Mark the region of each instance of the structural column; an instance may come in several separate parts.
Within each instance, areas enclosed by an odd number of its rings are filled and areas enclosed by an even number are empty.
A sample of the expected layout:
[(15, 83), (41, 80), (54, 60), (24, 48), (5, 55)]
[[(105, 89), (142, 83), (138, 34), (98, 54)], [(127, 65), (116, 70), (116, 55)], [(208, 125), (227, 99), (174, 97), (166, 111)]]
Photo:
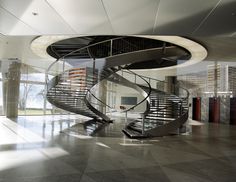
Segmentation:
[(165, 79), (164, 91), (170, 93), (175, 93), (176, 92), (175, 87), (175, 83), (176, 85), (177, 80), (176, 76), (166, 76)]
[(210, 97), (209, 100), (209, 122), (218, 123), (220, 122), (220, 97), (218, 97), (218, 71), (217, 62), (216, 60), (214, 67), (214, 97)]
[[(106, 80), (102, 80), (99, 84), (99, 97), (98, 97), (102, 102), (106, 104), (107, 102), (107, 82)], [(104, 105), (101, 103), (102, 105), (99, 110), (103, 113), (106, 114), (106, 106)]]
[(8, 72), (2, 73), (4, 74), (3, 79), (3, 92), (4, 112), (7, 118), (14, 118), (18, 116), (18, 104), (19, 96), (20, 78), (20, 63), (16, 62), (13, 62), (9, 65)]
[[(166, 76), (165, 79), (164, 90), (165, 92), (177, 95), (179, 94), (176, 92), (178, 92), (175, 87), (177, 80), (176, 76)], [(176, 111), (174, 112), (172, 112), (173, 117), (178, 114), (177, 111), (176, 105), (173, 102), (172, 104), (172, 111)]]

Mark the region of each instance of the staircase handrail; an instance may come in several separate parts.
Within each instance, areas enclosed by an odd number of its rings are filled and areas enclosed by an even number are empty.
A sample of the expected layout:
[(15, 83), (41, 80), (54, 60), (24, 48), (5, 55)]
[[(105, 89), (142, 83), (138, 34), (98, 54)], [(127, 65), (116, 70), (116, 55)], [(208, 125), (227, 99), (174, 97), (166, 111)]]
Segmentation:
[(47, 80), (46, 85), (48, 81), (48, 74), (53, 65), (55, 64), (62, 59), (63, 59), (72, 54), (76, 52), (78, 52), (82, 50), (87, 49), (93, 46), (108, 42), (115, 40), (118, 40), (124, 38), (122, 37), (116, 37), (118, 38), (113, 38), (102, 41), (97, 42), (92, 44), (90, 44), (81, 48), (79, 48), (65, 55), (60, 57), (61, 58), (57, 58), (53, 63), (51, 63), (45, 72), (46, 76), (46, 82)]
[[(125, 68), (120, 71), (122, 71), (130, 74), (131, 73), (135, 74), (136, 76), (140, 76), (139, 77), (144, 79), (145, 81), (145, 78), (149, 80), (153, 80), (157, 82), (167, 83), (167, 82), (153, 78), (141, 75), (138, 74), (134, 72), (129, 70), (129, 69), (124, 70)], [(175, 84), (173, 85), (176, 87), (178, 87), (184, 90), (187, 94), (187, 96), (179, 101), (175, 103), (180, 104), (178, 103), (183, 104), (181, 103), (189, 98), (189, 91), (186, 89)], [(156, 111), (149, 111), (147, 109), (145, 113), (144, 114), (144, 118), (146, 113), (147, 114), (148, 113), (150, 114)], [(172, 106), (167, 106), (158, 110), (157, 111), (159, 111), (167, 109)], [(150, 89), (151, 86), (149, 82), (151, 81), (148, 82), (150, 87), (149, 88), (149, 92), (151, 92)], [(168, 94), (172, 94), (172, 95), (174, 94), (170, 93)], [(130, 110), (133, 108), (129, 109)], [(135, 105), (134, 107), (136, 107)], [(127, 70), (129, 71), (126, 71)]]
[[(90, 96), (89, 95), (90, 93), (92, 97), (93, 97), (101, 103), (101, 104), (106, 106), (110, 108), (110, 109), (114, 109), (115, 108), (108, 105), (104, 102), (98, 98), (89, 90), (88, 89), (86, 96), (86, 98)], [(94, 103), (92, 103), (98, 105), (100, 104)]]
[[(48, 74), (51, 69), (56, 63), (62, 59), (63, 59), (76, 52), (78, 52), (82, 50), (87, 49), (94, 46), (115, 40), (121, 39), (124, 37), (116, 37), (118, 38), (113, 38), (98, 42), (79, 48), (65, 55), (64, 55), (57, 59), (52, 63), (49, 66), (45, 73), (46, 74), (45, 78), (46, 90), (49, 88), (47, 86), (48, 82)], [(149, 100), (149, 97), (151, 93), (152, 89), (151, 84), (150, 84), (152, 79), (153, 80), (157, 82), (168, 83), (164, 81), (163, 81), (153, 78), (141, 75), (138, 74), (128, 69), (125, 69), (128, 71), (124, 71), (122, 67), (122, 71), (127, 73), (132, 74), (140, 78), (145, 81), (148, 86), (148, 91), (147, 96), (138, 103), (130, 108), (122, 112), (127, 112), (134, 109), (136, 107), (142, 103)], [(85, 97), (86, 100), (89, 94), (101, 103), (106, 106), (110, 108), (112, 108), (112, 107), (108, 105), (95, 96), (90, 90), (87, 90), (87, 93)], [(188, 99), (189, 95), (189, 94), (188, 90), (182, 87), (178, 86), (178, 88), (180, 88), (187, 92), (187, 96), (184, 98), (180, 98), (180, 101), (175, 103), (180, 103)], [(144, 115), (148, 113), (153, 113), (151, 112), (150, 111), (150, 100), (147, 105), (146, 112), (145, 110)], [(166, 107), (159, 110), (162, 110), (167, 108), (171, 106), (168, 106)], [(64, 61), (63, 64), (63, 70), (65, 65), (65, 63)], [(174, 84), (175, 87), (178, 85)], [(92, 58), (93, 58), (91, 55), (89, 56)], [(146, 80), (147, 78), (149, 81), (149, 82)], [(112, 54), (111, 52), (111, 56), (113, 56)], [(111, 48), (112, 50), (112, 47)], [(61, 75), (62, 77), (62, 74)]]
[[(162, 80), (158, 80), (158, 79), (146, 76), (140, 75), (134, 72), (133, 71), (134, 74), (140, 77), (145, 78), (149, 80), (153, 80), (157, 82), (167, 83), (167, 82)], [(189, 95), (189, 91), (185, 88), (178, 85), (174, 84), (175, 87), (178, 87), (184, 90), (187, 94), (187, 96), (182, 100), (185, 101), (183, 100), (188, 99)], [(126, 70), (130, 70), (129, 71), (131, 70), (125, 68), (124, 67), (121, 71), (128, 73), (130, 72), (126, 71)], [(173, 93), (168, 93), (171, 94)], [(123, 69), (127, 69), (125, 70)]]
[[(136, 107), (143, 103), (143, 102), (148, 101), (149, 97), (151, 93), (151, 86), (149, 82), (145, 79), (141, 78), (143, 77), (139, 75), (132, 71), (128, 69), (125, 70), (127, 70), (126, 72), (130, 74), (132, 74), (139, 77), (140, 78), (145, 81), (148, 86), (148, 91), (147, 96), (135, 105), (128, 109), (121, 112), (127, 112), (134, 109)], [(144, 113), (143, 112), (144, 116), (148, 111), (149, 113), (150, 106), (149, 102), (147, 102), (148, 104), (146, 109)], [(124, 68), (125, 69), (124, 67), (122, 70), (122, 72)]]

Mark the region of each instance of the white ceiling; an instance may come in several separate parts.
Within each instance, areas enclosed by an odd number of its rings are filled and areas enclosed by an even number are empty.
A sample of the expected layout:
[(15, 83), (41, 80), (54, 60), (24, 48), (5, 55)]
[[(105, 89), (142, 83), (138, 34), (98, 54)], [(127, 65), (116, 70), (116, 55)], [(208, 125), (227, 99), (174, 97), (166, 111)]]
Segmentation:
[(204, 19), (211, 11), (215, 7), (219, 0), (194, 0), (163, 0), (160, 2), (156, 24), (155, 29), (155, 33), (160, 34), (179, 34), (181, 35), (192, 34), (201, 23)]
[(38, 57), (31, 52), (30, 47), (30, 43), (36, 36), (41, 35), (108, 35), (112, 34), (125, 35), (137, 34), (144, 35), (179, 35), (191, 38), (203, 44), (209, 51), (209, 55), (206, 60), (236, 61), (236, 54), (234, 49), (236, 46), (236, 0), (0, 0), (0, 59), (18, 58), (23, 62), (38, 67), (46, 68), (52, 60), (44, 60), (46, 64), (42, 64)]
[[(6, 35), (35, 35), (70, 34), (130, 34), (138, 34), (191, 35), (195, 35), (199, 36), (204, 35), (235, 35), (236, 23), (236, 1), (234, 0), (155, 0), (0, 0), (0, 33)], [(39, 15), (32, 15), (36, 13)]]
[(0, 60), (2, 61), (6, 61), (14, 59), (18, 59), (23, 63), (33, 66), (40, 69), (40, 68), (44, 70), (48, 68), (48, 66), (55, 60), (53, 59), (42, 59), (33, 53), (30, 48), (31, 41), (36, 37), (34, 36), (6, 36), (0, 35)]

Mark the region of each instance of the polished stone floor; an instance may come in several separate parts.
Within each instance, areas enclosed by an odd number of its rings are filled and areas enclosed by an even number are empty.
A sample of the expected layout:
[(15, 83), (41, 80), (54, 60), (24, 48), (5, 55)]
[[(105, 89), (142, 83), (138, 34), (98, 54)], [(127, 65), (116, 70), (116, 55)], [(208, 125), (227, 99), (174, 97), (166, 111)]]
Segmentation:
[[(110, 125), (92, 137), (84, 134), (79, 126), (86, 119), (73, 115), (69, 116), (34, 116), (20, 117), (14, 121), (3, 117), (0, 118), (0, 182), (109, 182), (155, 182), (159, 181), (162, 182), (211, 182), (236, 181), (236, 126), (207, 124), (198, 126), (193, 126), (191, 135), (179, 135), (164, 137), (141, 140), (132, 140), (125, 137), (121, 132), (121, 128), (124, 124), (124, 119), (115, 119), (114, 123)], [(67, 129), (76, 124), (79, 128)]]

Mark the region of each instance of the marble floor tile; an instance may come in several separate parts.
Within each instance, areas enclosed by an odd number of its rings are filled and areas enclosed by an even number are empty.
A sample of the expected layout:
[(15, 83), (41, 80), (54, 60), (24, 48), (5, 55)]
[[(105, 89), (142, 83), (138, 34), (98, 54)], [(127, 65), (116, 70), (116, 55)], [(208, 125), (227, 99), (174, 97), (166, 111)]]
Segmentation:
[(26, 164), (23, 164), (19, 166), (3, 170), (0, 171), (0, 179), (5, 179), (3, 180), (14, 178), (30, 178), (44, 176), (50, 176), (65, 175), (77, 173), (75, 174), (81, 174), (81, 172), (77, 169), (76, 169), (69, 165), (65, 163), (58, 160), (48, 160), (44, 161), (40, 160), (42, 161), (38, 161)]
[(124, 126), (124, 119), (120, 119), (116, 116), (113, 123), (104, 128), (92, 137), (78, 132), (68, 132), (68, 128), (84, 121), (86, 119), (77, 115), (64, 116), (22, 116), (14, 120), (10, 120), (2, 118), (4, 122), (0, 123), (0, 182), (70, 182), (78, 181), (85, 182), (116, 182), (120, 181), (130, 182), (145, 181), (150, 182), (154, 181), (169, 182), (187, 182), (236, 181), (236, 127), (225, 125), (206, 124), (201, 126), (195, 126), (190, 135), (176, 135), (139, 140), (127, 138), (121, 131)]
[(211, 159), (203, 160), (198, 161), (181, 163), (169, 165), (164, 166), (166, 167), (189, 174), (194, 175), (192, 176), (197, 176), (201, 178), (209, 179), (213, 181), (219, 182), (230, 181), (236, 181), (236, 175), (234, 174), (236, 170), (235, 166), (230, 165), (226, 162), (222, 162), (222, 161), (215, 158)]
[(191, 173), (190, 175), (190, 173), (186, 173), (179, 170), (177, 170), (170, 168), (162, 166), (163, 167), (161, 167), (163, 171), (168, 177), (171, 182), (213, 182), (209, 177), (202, 175), (195, 175)]
[(32, 177), (24, 178), (26, 177), (20, 178), (14, 178), (8, 179), (4, 179), (0, 182), (77, 182), (81, 180), (81, 174), (71, 174), (67, 175), (60, 175), (48, 176)]

